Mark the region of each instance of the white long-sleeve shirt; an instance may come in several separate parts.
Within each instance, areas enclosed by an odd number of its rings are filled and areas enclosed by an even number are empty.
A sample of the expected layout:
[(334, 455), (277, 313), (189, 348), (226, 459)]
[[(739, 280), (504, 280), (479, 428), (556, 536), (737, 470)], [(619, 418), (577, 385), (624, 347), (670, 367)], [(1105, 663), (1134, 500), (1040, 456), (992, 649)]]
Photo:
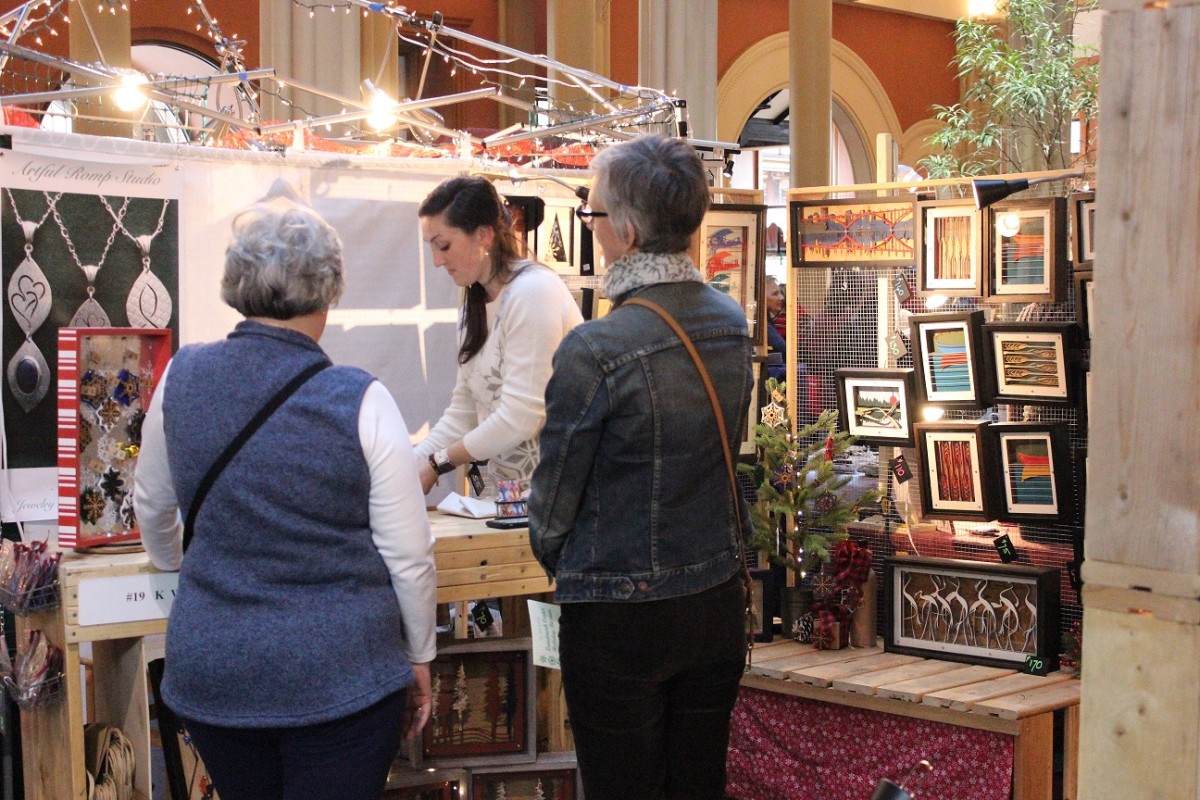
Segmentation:
[[(390, 393), (377, 380), (368, 386), (359, 411), (358, 432), (370, 475), (369, 510), (372, 539), (390, 573), (404, 625), (407, 657), (414, 663), (425, 663), (435, 659), (436, 574), (432, 554), (433, 540), (405, 423)], [(142, 439), (135, 478), (134, 503), (143, 543), (153, 564), (161, 570), (178, 570), (182, 562), (182, 522), (170, 470), (161, 404), (170, 366), (161, 378), (143, 424)]]

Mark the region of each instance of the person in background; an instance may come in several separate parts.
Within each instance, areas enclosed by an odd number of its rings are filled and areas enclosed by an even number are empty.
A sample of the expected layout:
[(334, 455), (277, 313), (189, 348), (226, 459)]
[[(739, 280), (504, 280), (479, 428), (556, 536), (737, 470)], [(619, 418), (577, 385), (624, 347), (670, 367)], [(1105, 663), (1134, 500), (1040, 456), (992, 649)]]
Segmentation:
[(768, 372), (770, 376), (781, 380), (785, 379), (787, 354), (786, 335), (785, 295), (777, 279), (773, 276), (767, 276), (765, 282), (766, 331), (767, 337), (768, 355), (779, 353), (779, 359), (768, 361)]
[[(163, 697), (188, 729), (222, 799), (378, 800), (403, 735), (416, 735), (432, 711), (429, 662), (435, 657), (435, 573), (430, 532), (405, 423), (388, 390), (361, 369), (330, 365), (319, 344), (330, 308), (344, 289), (341, 245), (334, 229), (307, 206), (280, 197), (237, 215), (222, 281), (222, 299), (245, 316), (224, 341), (184, 347), (173, 357), (154, 394), (144, 423), (133, 496), (144, 545), (156, 568), (180, 571), (178, 591), (168, 622)], [(200, 488), (212, 465), (281, 389), (310, 369), (319, 369), (273, 411), (217, 475), (206, 496)], [(191, 540), (185, 543), (181, 515), (195, 514)]]
[(470, 462), (487, 461), (490, 482), (501, 479), (529, 481), (538, 457), (538, 434), (545, 416), (544, 390), (551, 371), (551, 356), (566, 333), (582, 321), (582, 315), (561, 278), (549, 268), (524, 258), (503, 202), (491, 183), (482, 177), (457, 177), (443, 182), (426, 197), (418, 211), (422, 238), (430, 245), (434, 265), (444, 268), (456, 285), (464, 290), (457, 378), (448, 409), (416, 449), (422, 487), (427, 494), (440, 476)]
[(686, 252), (709, 204), (705, 169), (692, 149), (682, 140), (646, 135), (603, 150), (595, 160), (591, 204), (577, 212), (588, 222), (609, 266), (601, 287), (615, 307), (608, 315), (575, 328), (559, 345), (546, 395), (547, 414), (529, 507), (531, 548), (556, 585), (556, 599), (561, 605), (560, 651), (564, 689), (585, 793), (589, 800), (718, 800), (723, 797), (729, 725), (745, 658), (746, 604), (742, 548), (751, 518), (745, 500), (731, 488), (716, 421), (705, 385), (683, 342), (654, 310), (626, 304), (639, 297), (666, 308), (689, 335), (711, 377), (733, 454), (742, 438), (752, 385), (751, 352), (744, 312), (732, 298), (707, 285)]

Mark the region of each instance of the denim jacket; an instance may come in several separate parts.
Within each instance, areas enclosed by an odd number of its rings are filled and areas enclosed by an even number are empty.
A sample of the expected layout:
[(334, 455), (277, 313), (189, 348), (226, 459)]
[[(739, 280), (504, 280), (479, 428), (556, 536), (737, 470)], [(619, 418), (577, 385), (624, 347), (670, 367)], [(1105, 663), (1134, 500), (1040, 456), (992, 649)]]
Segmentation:
[[(537, 558), (555, 582), (558, 602), (653, 600), (695, 593), (719, 584), (739, 570), (741, 541), (750, 528), (749, 508), (739, 494), (743, 532), (738, 534), (725, 462), (710, 401), (695, 366), (678, 337), (656, 313), (642, 306), (617, 307), (607, 316), (575, 328), (561, 343), (554, 357), (554, 371), (546, 391), (547, 417), (541, 436), (541, 460), (534, 473), (529, 507), (531, 545)], [(618, 301), (638, 294), (661, 305), (688, 331), (710, 374), (722, 408), (732, 454), (736, 457), (745, 429), (752, 382), (751, 349), (743, 311), (731, 298), (697, 281), (653, 284), (631, 291)]]

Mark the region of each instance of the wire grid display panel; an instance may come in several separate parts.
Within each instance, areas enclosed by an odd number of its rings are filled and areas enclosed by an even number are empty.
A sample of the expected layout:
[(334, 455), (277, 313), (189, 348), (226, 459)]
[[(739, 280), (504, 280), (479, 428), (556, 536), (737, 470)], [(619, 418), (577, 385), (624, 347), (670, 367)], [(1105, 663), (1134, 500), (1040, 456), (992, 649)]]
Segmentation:
[[(789, 270), (789, 292), (796, 291), (801, 298), (824, 298), (817, 307), (805, 307), (801, 313), (797, 350), (789, 363), (789, 376), (794, 375), (797, 427), (813, 421), (822, 409), (837, 408), (835, 370), (842, 368), (913, 368), (912, 353), (880, 365), (880, 335), (900, 330), (907, 313), (928, 313), (923, 298), (917, 297), (915, 267), (879, 268), (802, 268)], [(1080, 601), (1069, 577), (1069, 566), (1082, 557), (1083, 464), (1086, 453), (1086, 429), (1075, 407), (1025, 406), (1002, 404), (989, 409), (947, 409), (946, 420), (976, 420), (995, 412), (1000, 420), (1022, 421), (1027, 408), (1037, 422), (1067, 422), (1071, 457), (1068, 506), (1081, 509), (1061, 524), (1020, 524), (1017, 563), (1061, 568), (1061, 628), (1065, 631), (1082, 618)], [(912, 542), (895, 531), (902, 520), (894, 481), (890, 477), (888, 461), (902, 451), (915, 477), (906, 486), (914, 520), (919, 513), (919, 482), (923, 480), (914, 449), (878, 448), (880, 487), (892, 503), (892, 511), (883, 526), (856, 525), (851, 535), (871, 547), (877, 575), (883, 575), (883, 561), (896, 552), (917, 550), (923, 556), (1000, 562), (991, 538), (967, 533), (968, 524), (952, 523), (957, 534)], [(1025, 305), (974, 298), (954, 298), (937, 311), (962, 312), (983, 309), (992, 321), (1014, 321)], [(1066, 302), (1038, 305), (1030, 315), (1030, 321), (1075, 322), (1074, 279), (1071, 275)], [(903, 275), (914, 295), (901, 306), (892, 286), (899, 275)], [(1090, 355), (1086, 339), (1082, 346), (1080, 373), (1085, 370)], [(876, 595), (877, 619), (884, 620), (882, 590)]]

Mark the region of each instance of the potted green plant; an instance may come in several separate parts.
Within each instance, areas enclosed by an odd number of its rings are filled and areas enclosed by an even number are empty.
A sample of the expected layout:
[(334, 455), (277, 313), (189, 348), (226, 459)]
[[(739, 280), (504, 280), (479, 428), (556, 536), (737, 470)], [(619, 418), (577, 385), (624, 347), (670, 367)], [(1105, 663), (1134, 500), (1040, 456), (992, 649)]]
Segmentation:
[(859, 512), (879, 501), (879, 492), (871, 489), (849, 500), (842, 490), (852, 478), (835, 470), (835, 461), (845, 457), (855, 438), (838, 429), (836, 410), (824, 410), (815, 421), (793, 433), (786, 412), (785, 385), (771, 377), (765, 382), (769, 403), (763, 409), (761, 424), (754, 425), (758, 464), (738, 467), (753, 476), (758, 498), (751, 508), (753, 531), (749, 546), (767, 552), (772, 562), (786, 567), (788, 578), (782, 593), (784, 633), (790, 635), (795, 621), (806, 612), (812, 596), (811, 579), (832, 556), (835, 545), (848, 537), (847, 526), (858, 519)]

